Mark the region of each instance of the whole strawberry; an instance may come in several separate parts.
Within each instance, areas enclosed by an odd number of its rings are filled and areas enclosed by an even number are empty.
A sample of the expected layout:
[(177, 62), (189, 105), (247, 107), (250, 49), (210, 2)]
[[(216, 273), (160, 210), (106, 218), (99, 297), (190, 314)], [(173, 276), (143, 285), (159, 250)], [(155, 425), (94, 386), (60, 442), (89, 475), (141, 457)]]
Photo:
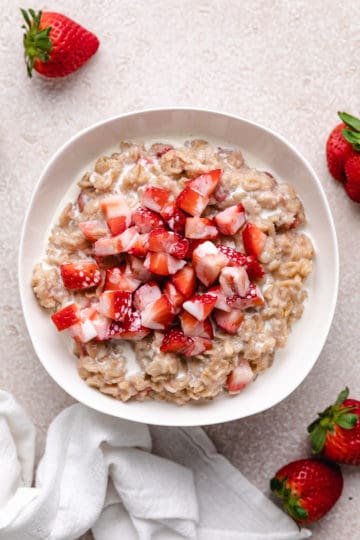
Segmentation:
[(318, 453), (322, 452), (323, 456), (333, 461), (350, 465), (360, 465), (360, 401), (348, 398), (349, 393), (349, 389), (345, 388), (339, 395), (335, 403), (324, 410), (314, 422), (308, 426), (308, 431), (310, 435), (312, 448), (314, 453)]
[(343, 487), (343, 478), (340, 468), (335, 464), (328, 463), (317, 459), (302, 459), (290, 463), (281, 468), (270, 481), (270, 487), (272, 491), (282, 499), (285, 509), (294, 520), (300, 524), (308, 523), (319, 519), (327, 513), (333, 506), (341, 495)]
[(96, 36), (69, 18), (59, 13), (51, 12), (36, 12), (31, 9), (27, 10), (21, 9), (22, 14), (27, 24), (22, 26), (26, 31), (23, 40), (25, 51), (25, 58), (28, 74), (31, 78), (33, 69), (46, 77), (63, 77), (79, 69), (97, 50), (99, 46), (99, 41)]
[(355, 152), (352, 146), (345, 138), (342, 131), (347, 127), (344, 123), (340, 123), (331, 131), (326, 144), (326, 153), (328, 169), (333, 178), (342, 182), (345, 180), (345, 173), (344, 168), (346, 160), (355, 153)]

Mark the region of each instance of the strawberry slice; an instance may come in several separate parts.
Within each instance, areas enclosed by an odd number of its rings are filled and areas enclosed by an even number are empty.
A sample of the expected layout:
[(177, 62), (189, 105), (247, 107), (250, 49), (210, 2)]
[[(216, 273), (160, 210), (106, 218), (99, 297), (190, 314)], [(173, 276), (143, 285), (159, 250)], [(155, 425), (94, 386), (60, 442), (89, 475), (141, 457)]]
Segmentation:
[(173, 283), (177, 289), (185, 298), (189, 298), (194, 294), (196, 285), (196, 277), (194, 267), (187, 265), (173, 275), (172, 280)]
[(262, 278), (265, 274), (263, 268), (253, 255), (246, 255), (230, 247), (222, 245), (217, 245), (217, 248), (227, 257), (228, 261), (227, 266), (243, 266), (246, 270), (251, 281)]
[(105, 291), (100, 295), (99, 302), (99, 312), (104, 315), (114, 320), (124, 322), (128, 321), (131, 314), (132, 296), (131, 292), (119, 291)]
[(168, 202), (170, 197), (170, 192), (165, 189), (153, 186), (146, 186), (141, 196), (141, 205), (155, 212), (160, 213), (165, 206)]
[(96, 256), (101, 256), (103, 257), (125, 252), (128, 252), (131, 248), (137, 242), (139, 235), (136, 227), (130, 227), (120, 234), (111, 238), (101, 238), (94, 243), (94, 252)]
[(81, 343), (86, 343), (97, 337), (97, 332), (94, 326), (90, 320), (83, 320), (72, 326), (68, 330), (70, 335), (76, 342)]
[(223, 311), (231, 311), (230, 307), (227, 303), (227, 298), (222, 289), (221, 286), (216, 286), (209, 289), (208, 288), (207, 294), (211, 294), (215, 295), (217, 299), (216, 301), (215, 308), (219, 309)]
[(216, 224), (221, 234), (226, 235), (233, 235), (237, 233), (240, 228), (244, 225), (246, 219), (245, 215), (245, 211), (243, 206), (240, 202), (239, 204), (226, 208), (225, 210), (217, 214), (214, 218)]
[(142, 312), (145, 308), (145, 307), (156, 300), (161, 297), (161, 290), (156, 282), (149, 282), (141, 286), (134, 294), (133, 300), (133, 304), (136, 310)]
[(139, 312), (135, 311), (130, 315), (129, 320), (125, 323), (121, 323), (114, 321), (111, 322), (108, 333), (108, 339), (120, 339), (138, 341), (142, 340), (145, 337), (150, 334), (151, 331), (141, 325), (141, 316)]
[(135, 257), (140, 257), (145, 258), (148, 252), (149, 251), (147, 247), (148, 235), (147, 233), (143, 234), (139, 234), (136, 240), (127, 251), (128, 253), (137, 256)]
[(250, 366), (249, 362), (245, 359), (241, 359), (237, 365), (234, 369), (229, 375), (227, 381), (227, 387), (229, 394), (237, 394), (247, 386), (253, 379), (254, 375)]
[(260, 230), (257, 226), (252, 223), (248, 222), (245, 226), (242, 232), (242, 236), (243, 240), (244, 248), (247, 254), (252, 255), (258, 259), (264, 247), (267, 236), (264, 232)]
[(192, 262), (198, 279), (207, 287), (211, 285), (217, 278), (222, 268), (226, 266), (227, 262), (227, 258), (221, 253), (213, 243), (209, 241), (205, 241), (198, 246), (193, 252)]
[(80, 321), (79, 312), (79, 308), (75, 302), (66, 306), (52, 315), (51, 314), (51, 318), (54, 323), (59, 331), (62, 331), (72, 326)]
[(189, 246), (189, 242), (178, 234), (164, 229), (156, 229), (149, 233), (147, 244), (148, 250), (154, 252), (166, 253), (180, 259), (184, 258), (187, 252)]
[(201, 175), (197, 177), (186, 182), (186, 185), (191, 188), (196, 190), (206, 197), (210, 197), (215, 191), (218, 185), (223, 172), (222, 169), (215, 169)]
[(132, 217), (134, 225), (138, 228), (139, 232), (143, 234), (148, 233), (157, 228), (164, 228), (164, 223), (160, 216), (156, 213), (149, 209), (148, 208), (138, 207), (133, 214)]
[(185, 356), (190, 357), (197, 356), (202, 353), (212, 348), (212, 341), (209, 339), (204, 338), (200, 337), (192, 337), (192, 342), (189, 346), (185, 352)]
[(196, 295), (183, 303), (183, 309), (189, 313), (199, 321), (204, 321), (210, 314), (214, 307), (216, 302), (216, 298), (214, 295), (206, 294)]
[(89, 241), (94, 242), (100, 238), (106, 236), (110, 233), (109, 229), (105, 221), (97, 220), (90, 220), (88, 221), (84, 221), (79, 223), (79, 227), (84, 235)]
[(65, 263), (60, 265), (60, 270), (63, 283), (66, 288), (71, 289), (85, 289), (97, 286), (101, 280), (101, 275), (99, 266), (96, 263), (87, 261), (76, 261), (78, 262)]
[(201, 240), (217, 239), (219, 236), (219, 232), (214, 223), (211, 219), (198, 217), (186, 218), (185, 233), (186, 238), (193, 239), (203, 239)]
[(201, 337), (209, 339), (213, 339), (213, 331), (211, 323), (209, 319), (205, 319), (204, 321), (200, 321), (184, 310), (182, 310), (179, 315), (181, 326), (183, 332), (186, 336), (195, 337)]
[(233, 296), (227, 297), (226, 301), (231, 309), (245, 309), (250, 308), (259, 307), (264, 305), (264, 298), (259, 287), (255, 284), (251, 283), (247, 292), (243, 297), (237, 294)]
[(126, 274), (132, 278), (138, 280), (143, 283), (147, 282), (155, 278), (150, 271), (144, 266), (144, 260), (140, 258), (136, 257), (132, 255), (127, 255)]
[(172, 329), (164, 335), (164, 337), (160, 347), (160, 351), (165, 353), (168, 352), (180, 353), (178, 354), (185, 353), (188, 349), (191, 344), (192, 346), (193, 340), (189, 337), (184, 335), (184, 333), (177, 329)]
[(186, 216), (175, 204), (174, 202), (168, 202), (161, 212), (161, 216), (171, 230), (181, 235), (184, 235), (185, 228)]
[(229, 312), (227, 311), (223, 311), (216, 309), (213, 312), (213, 317), (217, 325), (218, 326), (225, 331), (230, 334), (236, 334), (239, 329), (244, 318), (243, 312), (238, 310), (233, 310)]
[(151, 272), (155, 274), (164, 276), (169, 275), (175, 274), (179, 270), (187, 263), (183, 260), (178, 259), (166, 253), (149, 253), (146, 257), (144, 262), (144, 266)]
[(147, 305), (141, 314), (141, 322), (144, 327), (156, 330), (163, 330), (171, 324), (174, 317), (173, 308), (172, 304), (166, 294), (162, 294), (161, 297)]
[(130, 226), (131, 222), (131, 211), (124, 197), (119, 194), (108, 196), (100, 202), (100, 206), (105, 216), (108, 225), (112, 234), (117, 235), (121, 233)]
[(189, 214), (193, 216), (200, 216), (206, 207), (209, 202), (209, 197), (203, 195), (198, 191), (190, 187), (186, 187), (185, 189), (181, 191), (176, 200), (177, 207)]
[(244, 297), (249, 289), (250, 283), (246, 270), (242, 267), (226, 267), (221, 270), (219, 281), (220, 285), (223, 291), (226, 296), (231, 296), (238, 295)]
[(138, 288), (141, 283), (142, 282), (134, 277), (129, 273), (124, 265), (120, 266), (112, 267), (106, 270), (106, 274), (104, 287), (104, 291), (118, 291), (133, 292)]
[(171, 281), (167, 281), (164, 286), (163, 289), (163, 293), (167, 295), (173, 306), (173, 310), (176, 315), (180, 312), (182, 305), (186, 298), (182, 295)]

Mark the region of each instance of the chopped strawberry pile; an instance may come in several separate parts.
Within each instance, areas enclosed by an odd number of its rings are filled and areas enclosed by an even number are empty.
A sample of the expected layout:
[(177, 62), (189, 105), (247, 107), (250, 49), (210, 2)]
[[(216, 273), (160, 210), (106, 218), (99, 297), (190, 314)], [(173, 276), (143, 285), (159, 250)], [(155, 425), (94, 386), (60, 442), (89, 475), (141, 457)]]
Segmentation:
[[(187, 181), (185, 187), (175, 199), (170, 191), (156, 186), (148, 186), (143, 189), (138, 207), (131, 210), (122, 194), (107, 196), (100, 204), (104, 220), (81, 222), (79, 226), (85, 238), (91, 243), (94, 260), (73, 261), (61, 265), (60, 271), (64, 287), (75, 291), (96, 288), (96, 297), (89, 295), (89, 302), (84, 307), (72, 302), (51, 316), (59, 331), (67, 329), (76, 342), (85, 343), (94, 339), (100, 341), (112, 339), (141, 340), (155, 331), (163, 335), (159, 346), (161, 352), (182, 354), (187, 357), (197, 356), (212, 348), (215, 329), (235, 335), (241, 326), (245, 310), (264, 306), (264, 298), (256, 281), (264, 276), (264, 271), (258, 259), (264, 248), (267, 236), (254, 224), (248, 221), (245, 210), (241, 204), (232, 205), (210, 218), (202, 215), (220, 186), (222, 171), (217, 169)], [(239, 366), (228, 382), (228, 387), (235, 393), (244, 383)], [(223, 243), (238, 233), (243, 242), (245, 254)], [(250, 371), (245, 378), (250, 378)]]

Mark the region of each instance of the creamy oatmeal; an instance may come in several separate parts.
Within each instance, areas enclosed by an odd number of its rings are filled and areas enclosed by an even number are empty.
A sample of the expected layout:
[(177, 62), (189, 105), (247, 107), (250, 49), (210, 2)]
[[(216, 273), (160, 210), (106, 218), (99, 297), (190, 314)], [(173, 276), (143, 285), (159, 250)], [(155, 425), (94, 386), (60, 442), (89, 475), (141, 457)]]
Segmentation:
[(190, 400), (209, 399), (221, 393), (237, 393), (272, 364), (277, 348), (285, 346), (293, 322), (301, 317), (307, 292), (303, 282), (311, 272), (314, 252), (311, 240), (301, 229), (306, 220), (302, 203), (291, 185), (277, 181), (270, 173), (249, 168), (239, 150), (216, 147), (202, 140), (191, 140), (178, 147), (160, 143), (149, 145), (122, 141), (118, 152), (98, 159), (93, 170), (86, 173), (78, 182), (79, 192), (76, 200), (66, 205), (49, 238), (44, 259), (35, 266), (32, 279), (33, 289), (40, 305), (48, 310), (58, 330), (67, 332), (73, 339), (79, 374), (89, 385), (119, 400), (159, 399), (183, 404)]

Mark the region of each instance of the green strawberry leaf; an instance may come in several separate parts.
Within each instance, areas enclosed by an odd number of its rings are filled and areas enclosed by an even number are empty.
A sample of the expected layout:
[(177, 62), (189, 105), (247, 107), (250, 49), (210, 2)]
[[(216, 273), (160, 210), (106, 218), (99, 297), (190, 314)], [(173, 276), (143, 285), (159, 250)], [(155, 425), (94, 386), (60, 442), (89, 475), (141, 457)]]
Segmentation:
[(360, 133), (360, 120), (357, 118), (345, 112), (338, 112), (338, 115), (343, 122), (349, 127), (355, 131)]
[(301, 520), (307, 519), (308, 517), (308, 513), (305, 509), (298, 505), (295, 505), (293, 508), (293, 512), (296, 518), (296, 519)]
[(337, 424), (341, 427), (345, 429), (353, 429), (355, 425), (358, 420), (358, 416), (357, 414), (353, 414), (347, 413), (349, 414), (344, 414), (340, 416), (339, 417), (336, 421)]
[[(340, 405), (348, 398), (349, 394), (349, 389), (347, 386), (345, 389), (341, 391), (336, 400), (335, 405)], [(359, 123), (360, 125), (360, 122)]]
[(320, 453), (323, 448), (325, 443), (327, 430), (322, 427), (322, 426), (318, 424), (318, 425), (314, 426), (310, 434), (311, 443), (312, 451), (315, 453)]
[(270, 481), (270, 489), (275, 493), (282, 490), (283, 486), (283, 482), (276, 477), (273, 477)]
[(342, 129), (342, 133), (344, 137), (348, 142), (352, 144), (354, 150), (359, 151), (360, 147), (360, 132), (359, 134), (347, 129)]

